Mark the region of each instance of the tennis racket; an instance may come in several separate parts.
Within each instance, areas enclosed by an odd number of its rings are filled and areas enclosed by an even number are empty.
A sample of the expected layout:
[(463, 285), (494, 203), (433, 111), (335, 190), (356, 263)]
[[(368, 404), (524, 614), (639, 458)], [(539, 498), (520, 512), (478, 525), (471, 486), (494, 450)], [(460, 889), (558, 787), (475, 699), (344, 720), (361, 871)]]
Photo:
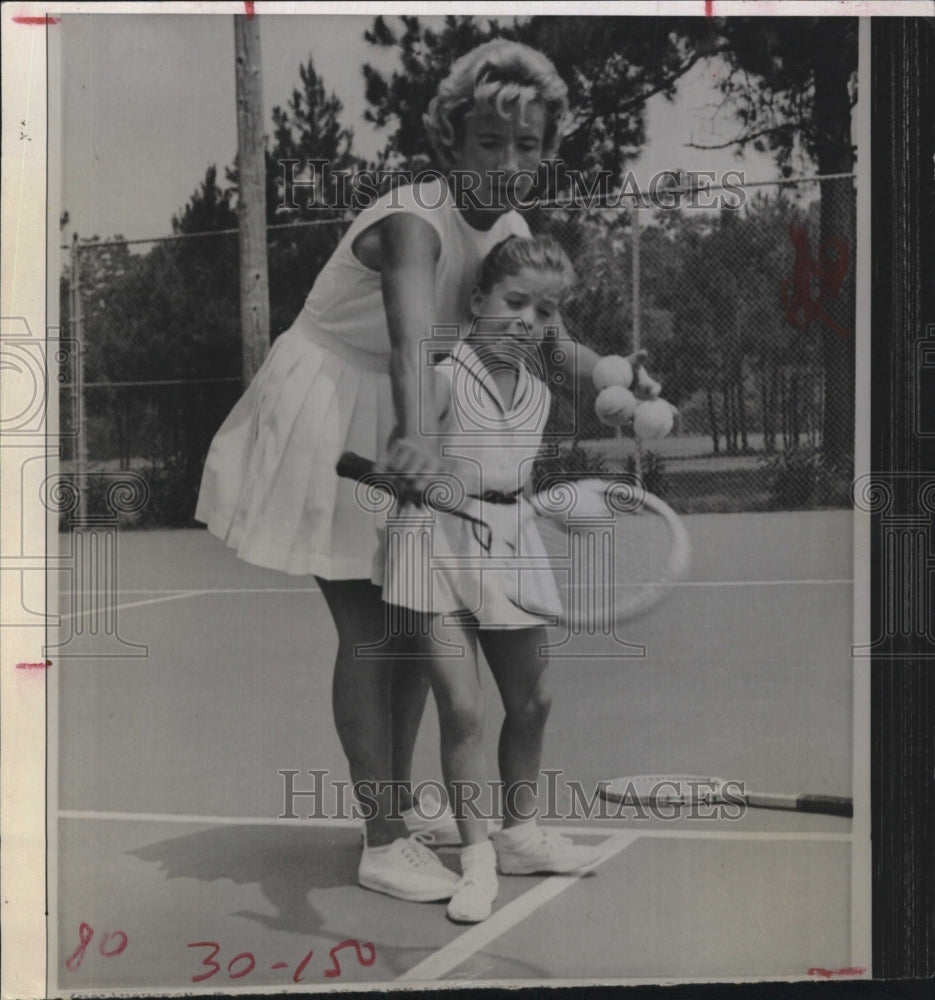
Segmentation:
[[(636, 478), (595, 478), (575, 481), (553, 475), (544, 479), (538, 492), (527, 499), (537, 515), (536, 523), (557, 582), (564, 611), (558, 623), (577, 633), (612, 634), (616, 625), (631, 620), (657, 607), (689, 570), (691, 551), (688, 534), (681, 520), (663, 501), (644, 490)], [(463, 489), (442, 489), (430, 484), (420, 498), (423, 505), (472, 522), (476, 534), (490, 528), (483, 518), (460, 508), (466, 498)], [(370, 488), (380, 488), (396, 496), (393, 476), (375, 473), (373, 462), (352, 453), (345, 453), (337, 464), (337, 473)], [(493, 503), (515, 502), (515, 498), (489, 495), (478, 498)]]
[(683, 806), (723, 804), (760, 808), (797, 811), (849, 817), (853, 817), (853, 800), (847, 797), (818, 794), (785, 794), (749, 791), (742, 782), (715, 777), (695, 775), (639, 775), (618, 778), (600, 785), (599, 794), (609, 802), (662, 806)]

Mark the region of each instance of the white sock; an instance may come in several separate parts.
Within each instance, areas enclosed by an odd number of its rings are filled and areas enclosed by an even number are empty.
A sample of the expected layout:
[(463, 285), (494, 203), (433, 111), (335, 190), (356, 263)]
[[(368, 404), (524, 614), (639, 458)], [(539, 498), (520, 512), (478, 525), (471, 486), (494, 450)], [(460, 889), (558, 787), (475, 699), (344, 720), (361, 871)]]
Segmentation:
[(478, 866), (485, 867), (494, 867), (496, 862), (496, 855), (493, 845), (489, 839), (481, 842), (467, 845), (461, 849), (460, 856), (462, 872), (466, 871), (468, 867)]
[(375, 853), (379, 854), (386, 853), (393, 847), (395, 841), (393, 841), (388, 844), (376, 846), (371, 846), (365, 841), (364, 851), (365, 850), (370, 853)]
[(503, 829), (501, 833), (501, 838), (505, 840), (510, 844), (514, 846), (518, 846), (528, 841), (534, 834), (537, 829), (537, 825), (535, 820), (528, 820), (520, 823), (515, 826)]

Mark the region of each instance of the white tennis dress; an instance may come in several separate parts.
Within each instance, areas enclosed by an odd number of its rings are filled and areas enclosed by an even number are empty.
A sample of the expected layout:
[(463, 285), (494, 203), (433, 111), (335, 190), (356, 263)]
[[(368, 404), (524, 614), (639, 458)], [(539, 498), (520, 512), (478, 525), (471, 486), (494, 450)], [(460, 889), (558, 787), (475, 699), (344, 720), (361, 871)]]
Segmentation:
[(525, 221), (515, 212), (504, 213), (487, 232), (468, 226), (443, 181), (433, 178), (391, 192), (356, 218), (316, 280), (294, 325), (276, 339), (259, 372), (215, 436), (207, 458), (195, 516), (246, 561), (292, 574), (315, 574), (327, 579), (370, 579), (376, 542), (374, 515), (355, 502), (354, 483), (338, 478), (334, 468), (341, 453), (348, 449), (372, 459), (383, 451), (395, 423), (389, 375), (390, 344), (379, 273), (364, 266), (351, 251), (354, 240), (378, 221), (397, 211), (418, 215), (436, 230), (441, 244), (435, 283), (436, 323), (452, 326), (469, 313), (469, 300), (482, 260), (491, 248), (509, 235), (529, 235)]
[(386, 603), (430, 614), (469, 612), (482, 628), (523, 628), (542, 624), (562, 610), (555, 579), (535, 522), (535, 511), (519, 493), (530, 476), (532, 463), (538, 453), (550, 408), (550, 394), (545, 384), (522, 366), (512, 401), (504, 401), (490, 372), (468, 343), (463, 341), (435, 369), (451, 386), (451, 404), (440, 419), (441, 453), (456, 460), (468, 499), (458, 508), (476, 519), (473, 523), (445, 512), (406, 505), (387, 517), (374, 567), (374, 582), (381, 584)]

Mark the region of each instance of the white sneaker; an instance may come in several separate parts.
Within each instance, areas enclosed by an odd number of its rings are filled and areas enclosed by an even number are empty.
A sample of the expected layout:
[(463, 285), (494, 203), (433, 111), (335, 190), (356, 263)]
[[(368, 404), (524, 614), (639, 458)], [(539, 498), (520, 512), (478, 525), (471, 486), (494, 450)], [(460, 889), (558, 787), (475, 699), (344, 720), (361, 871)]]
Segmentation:
[(566, 874), (582, 874), (600, 859), (600, 851), (592, 846), (577, 845), (567, 837), (547, 828), (537, 827), (521, 844), (515, 844), (502, 832), (493, 836), (497, 857), (497, 867), (500, 873), (507, 875)]
[(461, 837), (453, 815), (448, 805), (442, 806), (440, 799), (433, 793), (423, 790), (418, 802), (418, 806), (403, 813), (403, 820), (410, 835), (417, 835), (420, 840), (434, 848), (449, 846), (460, 846)]
[(491, 915), (493, 905), (498, 893), (498, 884), (496, 872), (496, 859), (493, 845), (488, 841), (462, 851), (462, 863), (463, 875), (447, 907), (447, 915), (453, 921), (467, 923), (476, 923), (485, 920)]
[(358, 872), (358, 883), (365, 888), (380, 892), (402, 900), (424, 902), (449, 899), (460, 881), (457, 875), (444, 867), (435, 855), (416, 838), (399, 838), (386, 848), (364, 848)]
[(463, 876), (447, 906), (447, 915), (452, 921), (466, 923), (476, 923), (484, 921), (491, 915), (493, 906), (498, 894), (498, 885), (495, 873), (491, 881), (472, 874)]

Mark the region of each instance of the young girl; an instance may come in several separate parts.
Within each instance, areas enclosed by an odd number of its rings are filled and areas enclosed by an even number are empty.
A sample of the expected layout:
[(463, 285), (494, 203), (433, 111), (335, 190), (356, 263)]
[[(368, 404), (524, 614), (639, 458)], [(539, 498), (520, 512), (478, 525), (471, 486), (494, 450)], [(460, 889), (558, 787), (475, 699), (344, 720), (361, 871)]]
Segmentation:
[[(442, 766), (451, 801), (456, 803), (470, 784), (479, 787), (484, 775), (482, 747), (483, 717), (476, 648), (479, 643), (500, 691), (506, 714), (499, 740), (499, 764), (505, 792), (504, 829), (489, 842), (485, 824), (465, 808), (455, 809), (462, 838), (462, 878), (447, 908), (452, 920), (475, 922), (489, 917), (497, 892), (496, 867), (504, 874), (576, 873), (594, 862), (595, 853), (532, 821), (549, 698), (545, 683), (547, 660), (540, 650), (547, 642), (544, 620), (562, 608), (531, 508), (521, 494), (542, 440), (550, 403), (539, 347), (549, 327), (555, 329), (560, 303), (573, 278), (569, 261), (555, 241), (513, 236), (496, 245), (486, 257), (471, 302), (474, 321), (468, 335), (424, 380), (438, 417), (437, 450), (452, 459), (451, 470), (468, 496), (460, 509), (475, 521), (403, 504), (388, 518), (375, 577), (382, 583), (385, 602), (408, 609), (405, 619), (413, 649), (424, 656), (439, 715)], [(534, 563), (538, 556), (545, 564), (542, 569), (516, 568), (517, 556)]]

